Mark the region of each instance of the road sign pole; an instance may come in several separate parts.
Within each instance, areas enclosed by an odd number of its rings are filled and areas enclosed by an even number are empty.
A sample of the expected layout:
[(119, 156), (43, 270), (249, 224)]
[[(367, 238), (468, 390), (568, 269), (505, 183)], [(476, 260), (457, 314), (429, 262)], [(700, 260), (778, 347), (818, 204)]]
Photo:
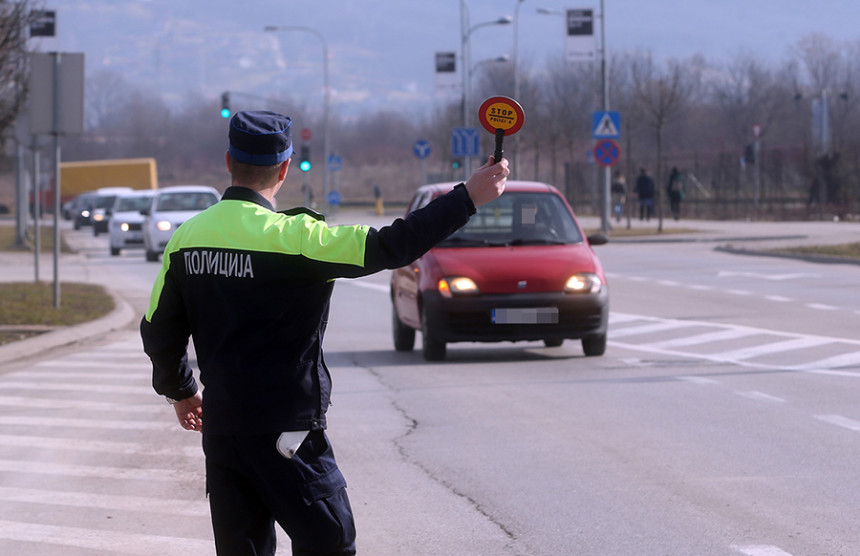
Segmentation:
[[(602, 93), (602, 108), (604, 112), (609, 110), (607, 59), (605, 25), (606, 16), (605, 5), (605, 0), (600, 0), (600, 4), (601, 14), (600, 18), (601, 38), (601, 71)], [(610, 166), (604, 169), (604, 179), (602, 192), (601, 228), (604, 233), (608, 233), (610, 228), (610, 194), (611, 172)]]

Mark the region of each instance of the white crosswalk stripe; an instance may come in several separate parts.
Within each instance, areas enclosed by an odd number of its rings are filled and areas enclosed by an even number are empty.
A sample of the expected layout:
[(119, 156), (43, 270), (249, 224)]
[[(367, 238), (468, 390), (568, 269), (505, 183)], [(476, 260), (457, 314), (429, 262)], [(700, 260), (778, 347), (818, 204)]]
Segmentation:
[[(860, 376), (860, 341), (851, 339), (781, 332), (751, 327), (690, 320), (664, 319), (647, 316), (611, 313), (608, 336), (609, 344), (657, 354), (726, 363), (733, 363), (744, 366), (846, 376)], [(726, 343), (735, 340), (746, 343), (743, 347), (726, 349)], [(660, 333), (660, 339), (655, 341), (654, 333)]]
[[(0, 376), (0, 554), (24, 553), (35, 556), (87, 551), (102, 554), (178, 555), (190, 553), (208, 555), (215, 554), (205, 490), (200, 435), (181, 430), (169, 405), (152, 391), (150, 364), (136, 340), (116, 343), (54, 358)], [(281, 543), (278, 554), (288, 553), (289, 543)]]

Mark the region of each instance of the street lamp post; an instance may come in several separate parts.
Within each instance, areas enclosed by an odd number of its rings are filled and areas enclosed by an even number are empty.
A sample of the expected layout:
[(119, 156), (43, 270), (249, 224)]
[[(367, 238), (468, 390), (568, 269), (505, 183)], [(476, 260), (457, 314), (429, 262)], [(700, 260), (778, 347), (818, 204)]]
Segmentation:
[[(609, 111), (609, 82), (607, 68), (607, 52), (605, 30), (605, 22), (606, 18), (605, 9), (605, 0), (600, 0), (600, 50), (601, 56), (600, 60), (601, 80), (601, 105), (603, 113)], [(608, 165), (603, 172), (603, 182), (600, 191), (600, 206), (601, 228), (604, 233), (608, 233), (610, 227), (610, 195), (611, 169)], [(560, 11), (542, 8), (538, 8), (536, 12), (546, 15), (565, 15), (565, 13)]]
[(327, 44), (322, 34), (313, 28), (297, 26), (277, 26), (272, 25), (263, 27), (265, 32), (275, 32), (282, 31), (286, 32), (295, 31), (311, 33), (317, 37), (322, 45), (323, 57), (323, 87), (324, 91), (323, 106), (323, 118), (324, 122), (323, 137), (323, 170), (324, 174), (323, 193), (323, 202), (325, 207), (328, 208), (328, 195), (330, 184), (330, 175), (328, 165), (328, 159), (330, 151), (330, 93), (329, 70), (329, 57)]
[[(518, 31), (519, 11), (521, 4), (526, 0), (517, 0), (515, 7), (514, 18), (513, 22), (514, 28), (513, 74), (514, 82), (514, 99), (520, 102), (519, 54), (519, 33)], [(519, 134), (514, 135), (513, 167), (511, 176), (514, 180), (517, 176), (519, 157)]]
[[(513, 19), (509, 16), (505, 16), (493, 21), (483, 22), (470, 27), (469, 18), (469, 12), (465, 0), (460, 0), (461, 38), (461, 46), (462, 112), (462, 124), (464, 128), (469, 128), (469, 106), (471, 99), (471, 49), (470, 38), (472, 33), (479, 28), (494, 25), (504, 25), (512, 23)], [(464, 174), (466, 178), (471, 174), (471, 157), (466, 156), (464, 159)]]

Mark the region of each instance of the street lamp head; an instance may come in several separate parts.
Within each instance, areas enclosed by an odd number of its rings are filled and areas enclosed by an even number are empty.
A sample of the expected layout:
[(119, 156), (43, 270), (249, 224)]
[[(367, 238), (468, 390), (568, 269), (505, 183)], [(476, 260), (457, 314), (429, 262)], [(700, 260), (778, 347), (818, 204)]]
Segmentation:
[(268, 25), (263, 28), (264, 33), (265, 32), (271, 32), (278, 31), (280, 27), (273, 25)]
[(501, 25), (511, 24), (514, 21), (512, 16), (508, 16), (506, 15), (498, 19), (495, 23)]

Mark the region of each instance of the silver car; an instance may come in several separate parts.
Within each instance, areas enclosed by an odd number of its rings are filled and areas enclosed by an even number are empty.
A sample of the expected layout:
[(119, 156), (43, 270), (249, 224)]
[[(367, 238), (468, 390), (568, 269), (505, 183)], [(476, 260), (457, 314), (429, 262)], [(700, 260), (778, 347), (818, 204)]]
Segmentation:
[(197, 185), (184, 185), (168, 187), (157, 190), (145, 218), (143, 229), (143, 238), (147, 261), (157, 261), (176, 229), (187, 220), (220, 200), (220, 194), (214, 187)]
[(110, 252), (112, 256), (118, 256), (123, 248), (144, 248), (143, 235), (144, 212), (148, 211), (151, 207), (152, 200), (155, 195), (155, 190), (143, 190), (118, 196), (112, 208), (112, 215), (108, 224)]

